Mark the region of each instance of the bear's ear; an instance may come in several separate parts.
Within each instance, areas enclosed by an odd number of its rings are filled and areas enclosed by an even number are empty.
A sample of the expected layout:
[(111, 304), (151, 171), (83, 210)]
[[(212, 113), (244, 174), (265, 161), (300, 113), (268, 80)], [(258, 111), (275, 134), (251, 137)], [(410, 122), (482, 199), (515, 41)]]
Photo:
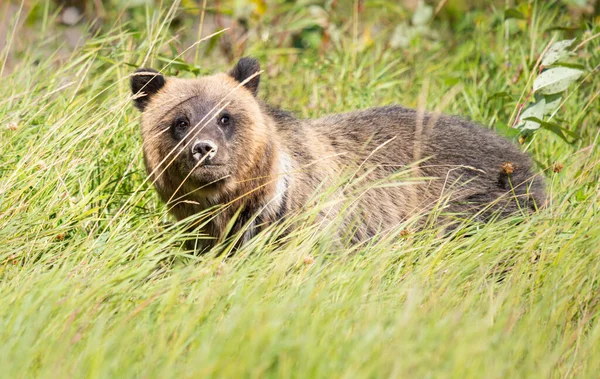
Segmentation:
[(244, 86), (254, 95), (258, 94), (257, 93), (260, 80), (260, 75), (258, 74), (260, 71), (260, 65), (258, 60), (253, 58), (245, 57), (240, 59), (236, 65), (229, 73), (235, 80), (241, 83), (250, 77), (255, 74)]
[(155, 70), (148, 68), (139, 68), (132, 74), (130, 83), (132, 92), (136, 97), (134, 100), (134, 105), (141, 111), (143, 112), (151, 97), (159, 91), (165, 84), (165, 77)]

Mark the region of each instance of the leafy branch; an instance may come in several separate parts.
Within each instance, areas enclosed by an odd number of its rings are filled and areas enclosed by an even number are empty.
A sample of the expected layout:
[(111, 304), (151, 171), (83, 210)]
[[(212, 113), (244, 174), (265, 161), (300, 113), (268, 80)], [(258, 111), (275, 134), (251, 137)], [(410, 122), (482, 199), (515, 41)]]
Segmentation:
[[(532, 87), (523, 102), (519, 104), (518, 111), (512, 126), (517, 129), (524, 138), (542, 127), (556, 134), (568, 143), (574, 142), (567, 137), (578, 139), (577, 134), (555, 123), (548, 122), (558, 110), (564, 95), (569, 86), (580, 78), (584, 73), (580, 66), (565, 62), (564, 59), (575, 54), (568, 50), (576, 39), (554, 42), (542, 55), (537, 74)], [(545, 116), (549, 116), (548, 120), (544, 120)], [(529, 102), (533, 95), (534, 101)]]

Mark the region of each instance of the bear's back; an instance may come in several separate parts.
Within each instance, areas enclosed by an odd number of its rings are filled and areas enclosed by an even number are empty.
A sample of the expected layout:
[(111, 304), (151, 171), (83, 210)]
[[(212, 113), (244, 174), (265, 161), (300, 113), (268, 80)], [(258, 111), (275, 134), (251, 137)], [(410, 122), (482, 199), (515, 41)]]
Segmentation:
[[(534, 173), (530, 158), (514, 144), (498, 134), (475, 123), (458, 117), (419, 111), (398, 106), (387, 106), (348, 113), (331, 115), (310, 121), (309, 127), (331, 145), (332, 149), (341, 155), (341, 160), (352, 166), (360, 165), (366, 169), (375, 167), (374, 179), (378, 179), (411, 165), (418, 168), (413, 173), (428, 180), (427, 184), (417, 190), (426, 202), (441, 197), (454, 191), (453, 199), (471, 203), (477, 208), (502, 198), (501, 205), (506, 212), (512, 212), (521, 207), (534, 207), (532, 199), (540, 206), (544, 201), (543, 179)], [(519, 204), (507, 198), (521, 197)], [(456, 206), (457, 211), (465, 210), (465, 206)]]

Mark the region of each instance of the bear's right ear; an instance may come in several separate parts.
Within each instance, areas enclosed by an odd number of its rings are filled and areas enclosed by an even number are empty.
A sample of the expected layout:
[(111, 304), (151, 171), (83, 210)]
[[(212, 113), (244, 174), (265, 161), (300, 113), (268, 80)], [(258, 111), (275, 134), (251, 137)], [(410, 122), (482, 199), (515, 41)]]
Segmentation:
[(130, 83), (132, 92), (136, 97), (134, 100), (134, 105), (141, 111), (143, 112), (151, 97), (159, 91), (165, 84), (165, 80), (164, 76), (154, 69), (146, 68), (139, 68), (132, 74)]

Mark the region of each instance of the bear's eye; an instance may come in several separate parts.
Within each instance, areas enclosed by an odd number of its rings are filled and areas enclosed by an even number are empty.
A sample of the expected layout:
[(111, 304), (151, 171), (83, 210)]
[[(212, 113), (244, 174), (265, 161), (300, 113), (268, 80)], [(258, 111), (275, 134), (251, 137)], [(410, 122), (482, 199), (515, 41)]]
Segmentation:
[(174, 121), (173, 125), (176, 129), (181, 130), (185, 130), (189, 125), (189, 123), (187, 119), (185, 118), (179, 118)]
[(223, 126), (226, 126), (230, 124), (231, 118), (229, 114), (224, 114), (220, 116), (219, 119), (218, 123)]

